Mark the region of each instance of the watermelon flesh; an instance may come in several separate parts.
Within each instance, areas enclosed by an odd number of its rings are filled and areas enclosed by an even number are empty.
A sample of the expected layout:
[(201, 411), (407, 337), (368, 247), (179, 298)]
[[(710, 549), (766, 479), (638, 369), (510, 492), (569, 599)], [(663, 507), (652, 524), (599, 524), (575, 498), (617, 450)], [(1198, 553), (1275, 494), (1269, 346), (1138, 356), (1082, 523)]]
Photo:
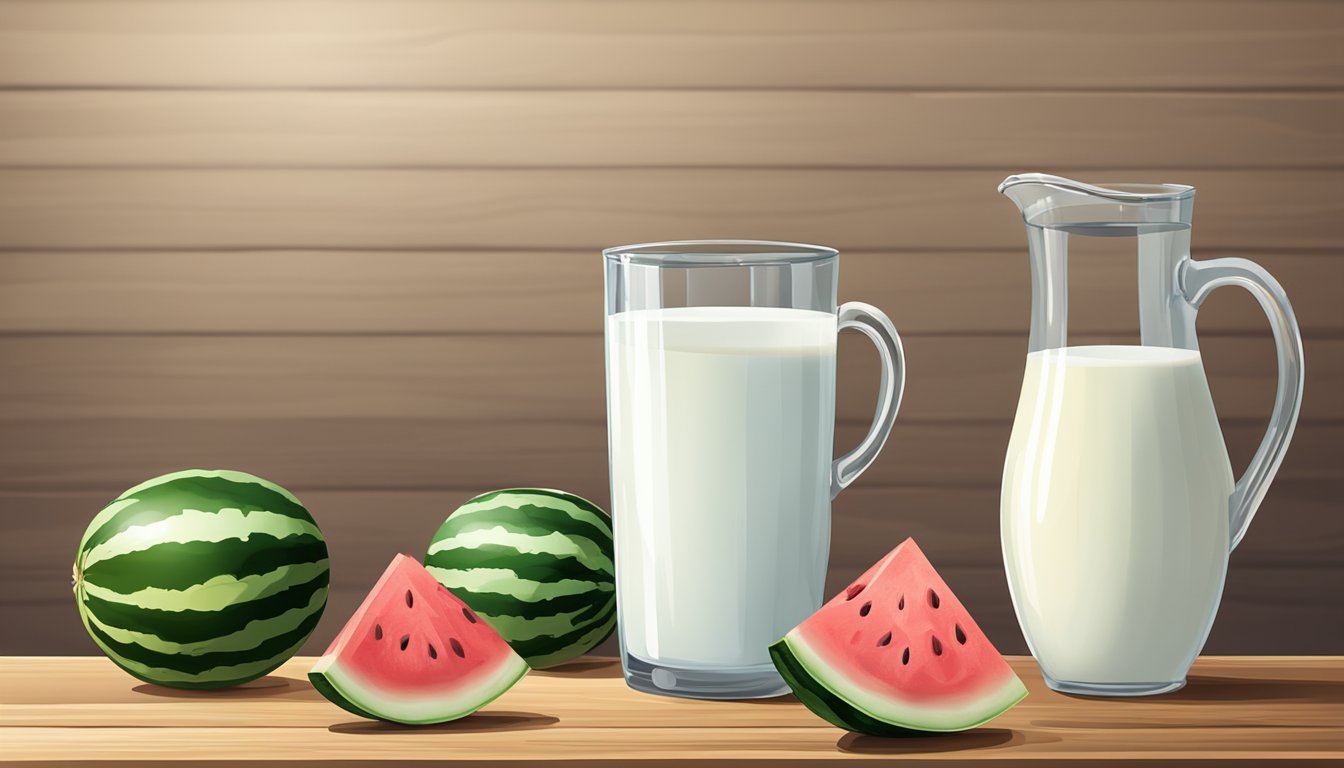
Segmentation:
[(800, 700), (817, 715), (846, 730), (877, 735), (904, 735), (914, 731), (960, 731), (982, 725), (1007, 710), (1027, 695), (1025, 686), (988, 640), (912, 539), (906, 540), (810, 617), (770, 647), (773, 662)]
[(474, 712), (505, 692), (527, 673), (529, 667), (493, 629), (429, 574), (414, 557), (397, 555), (362, 604), (309, 673), (310, 682), (330, 701), (359, 716), (408, 724), (431, 724), (457, 719)]

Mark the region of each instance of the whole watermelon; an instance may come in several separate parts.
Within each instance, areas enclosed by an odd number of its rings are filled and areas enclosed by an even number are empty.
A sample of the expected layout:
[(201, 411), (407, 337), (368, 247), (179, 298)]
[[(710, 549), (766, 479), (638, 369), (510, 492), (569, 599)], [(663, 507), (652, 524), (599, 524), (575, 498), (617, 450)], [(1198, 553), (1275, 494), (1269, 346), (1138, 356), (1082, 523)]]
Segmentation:
[(453, 512), (434, 535), (425, 562), (428, 571), (483, 618), (534, 668), (556, 665), (581, 656), (606, 639), (615, 627), (614, 549), (610, 517), (602, 509), (582, 497), (555, 490), (522, 488), (495, 491), (476, 497)]
[(310, 514), (294, 496), (279, 486), (249, 474), (224, 470), (188, 470), (157, 477), (125, 492), (95, 516), (80, 543), (73, 570), (74, 590), (80, 615), (89, 634), (113, 662), (142, 681), (179, 688), (218, 688), (243, 683), (267, 674), (295, 654), (314, 629), (325, 607), (329, 580), (328, 552), (322, 535)]

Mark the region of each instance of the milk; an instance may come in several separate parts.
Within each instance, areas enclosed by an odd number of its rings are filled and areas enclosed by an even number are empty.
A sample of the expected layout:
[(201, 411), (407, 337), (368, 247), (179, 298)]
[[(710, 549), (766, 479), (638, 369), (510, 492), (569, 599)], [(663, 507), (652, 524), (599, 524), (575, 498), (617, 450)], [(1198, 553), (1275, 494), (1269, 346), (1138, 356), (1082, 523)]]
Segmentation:
[(1229, 550), (1228, 502), (1235, 483), (1198, 352), (1157, 347), (1094, 346), (1047, 350), (1030, 354), (1005, 466), (1001, 503), (1003, 553), (1019, 622), (1045, 674), (1057, 681), (1178, 685), (1205, 640), (1221, 595)]
[(837, 320), (834, 314), (806, 310), (735, 307), (696, 307), (625, 312), (608, 317), (608, 409), (621, 638), (625, 652), (642, 660), (676, 668), (770, 667), (767, 646), (821, 606), (829, 541), (829, 472), (832, 450)]

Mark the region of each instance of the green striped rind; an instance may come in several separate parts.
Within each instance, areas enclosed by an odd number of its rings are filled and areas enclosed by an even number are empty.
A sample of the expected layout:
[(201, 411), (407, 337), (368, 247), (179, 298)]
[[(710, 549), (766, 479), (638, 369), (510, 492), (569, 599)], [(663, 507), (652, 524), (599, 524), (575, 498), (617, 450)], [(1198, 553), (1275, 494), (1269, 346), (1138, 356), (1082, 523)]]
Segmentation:
[(75, 564), (75, 592), (81, 618), (91, 637), (113, 661), (135, 677), (156, 684), (188, 688), (218, 688), (242, 683), (271, 672), (301, 648), (322, 615), (330, 582), (326, 545), (313, 519), (291, 493), (265, 480), (239, 472), (191, 470), (164, 476), (132, 488), (96, 516), (81, 541)]
[(529, 670), (528, 665), (514, 652), (501, 658), (495, 668), (466, 686), (454, 684), (441, 691), (426, 691), (417, 697), (400, 694), (390, 696), (365, 682), (356, 670), (347, 668), (336, 657), (325, 655), (317, 662), (308, 676), (311, 683), (328, 700), (358, 716), (410, 725), (428, 725), (459, 719), (473, 713), (497, 698), (519, 681)]
[(428, 571), (487, 621), (535, 669), (575, 659), (606, 639), (615, 628), (614, 551), (610, 518), (596, 505), (572, 494), (546, 489), (507, 489), (478, 496), (454, 512), (433, 537), (425, 562)]
[(922, 732), (955, 732), (977, 727), (997, 717), (1027, 695), (1025, 687), (1015, 675), (956, 707), (932, 707), (926, 704), (880, 699), (845, 681), (844, 675), (828, 666), (794, 631), (769, 647), (771, 658), (780, 674), (802, 703), (820, 717), (843, 729), (878, 736), (907, 736)]

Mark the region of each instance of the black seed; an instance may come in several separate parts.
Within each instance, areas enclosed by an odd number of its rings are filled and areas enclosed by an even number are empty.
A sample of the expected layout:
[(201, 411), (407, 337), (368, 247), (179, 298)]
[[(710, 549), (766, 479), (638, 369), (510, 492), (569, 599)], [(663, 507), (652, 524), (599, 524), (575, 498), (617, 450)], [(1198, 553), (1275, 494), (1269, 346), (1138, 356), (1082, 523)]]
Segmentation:
[(380, 624), (375, 624), (374, 637), (377, 640), (381, 640), (383, 636), (383, 630)]
[(904, 610), (904, 598), (903, 593), (898, 602), (898, 610)]
[(469, 622), (473, 624), (477, 623), (477, 619), (471, 611), (464, 607), (463, 606), (462, 611), (464, 615)]
[(964, 632), (958, 623), (955, 627), (955, 636), (958, 643), (964, 645), (966, 642), (966, 636)]
[(400, 650), (405, 651), (409, 645), (410, 635), (403, 635), (400, 640)]
[(429, 655), (431, 659), (437, 659), (437, 652), (435, 648), (432, 644), (428, 644), (428, 649)]
[(854, 584), (846, 589), (846, 600), (848, 601), (853, 599), (864, 590), (867, 584)]
[(903, 652), (902, 659), (902, 665), (908, 665), (910, 657), (910, 651), (909, 647), (906, 647)]
[(941, 641), (935, 636), (932, 639), (932, 647), (933, 651), (936, 656), (941, 656), (943, 650)]
[(463, 648), (459, 641), (455, 638), (450, 638), (450, 645), (454, 653), (460, 657), (465, 659), (465, 653)]
[(867, 602), (859, 609), (859, 615), (863, 617), (867, 616), (871, 610), (872, 602)]
[(407, 590), (405, 594), (405, 600), (408, 608), (413, 606), (413, 596), (410, 590)]
[(892, 637), (892, 633), (889, 631), (884, 635), (880, 638), (877, 644), (880, 647), (889, 645), (891, 641)]
[(930, 589), (928, 591), (928, 600), (931, 607), (935, 609), (939, 608), (940, 600), (937, 594), (934, 590)]

